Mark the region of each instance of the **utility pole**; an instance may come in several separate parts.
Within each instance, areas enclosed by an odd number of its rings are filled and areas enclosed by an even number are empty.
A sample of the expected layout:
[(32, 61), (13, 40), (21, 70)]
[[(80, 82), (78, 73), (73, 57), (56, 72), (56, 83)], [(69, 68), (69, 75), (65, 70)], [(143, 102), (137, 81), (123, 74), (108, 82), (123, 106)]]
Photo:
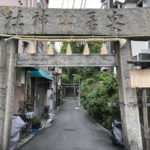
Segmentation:
[(80, 97), (80, 92), (81, 88), (80, 87), (80, 77), (79, 80), (79, 89), (78, 96), (79, 104), (79, 108), (81, 106)]

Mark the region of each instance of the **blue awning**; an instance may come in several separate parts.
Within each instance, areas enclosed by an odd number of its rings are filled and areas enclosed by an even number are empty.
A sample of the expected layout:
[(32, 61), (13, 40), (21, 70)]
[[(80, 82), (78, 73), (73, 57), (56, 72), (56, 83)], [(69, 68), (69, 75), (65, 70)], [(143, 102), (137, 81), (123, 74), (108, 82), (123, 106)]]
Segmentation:
[(50, 80), (54, 81), (53, 80), (53, 76), (46, 72), (46, 71), (39, 69), (35, 71), (31, 71), (31, 77), (44, 78)]

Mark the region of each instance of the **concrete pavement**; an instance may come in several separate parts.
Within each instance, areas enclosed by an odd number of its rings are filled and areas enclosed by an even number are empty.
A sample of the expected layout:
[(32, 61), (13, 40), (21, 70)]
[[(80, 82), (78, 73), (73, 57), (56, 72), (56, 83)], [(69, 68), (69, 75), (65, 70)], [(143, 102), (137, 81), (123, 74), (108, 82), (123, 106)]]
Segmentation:
[(118, 147), (116, 147), (112, 145), (107, 132), (102, 128), (96, 125), (92, 122), (87, 114), (82, 109), (78, 109), (78, 101), (74, 98), (68, 98), (66, 99), (65, 99), (63, 104), (58, 114), (54, 120), (54, 121), (50, 127), (44, 130), (42, 134), (33, 138), (33, 139), (21, 148), (20, 150), (122, 150), (122, 148)]

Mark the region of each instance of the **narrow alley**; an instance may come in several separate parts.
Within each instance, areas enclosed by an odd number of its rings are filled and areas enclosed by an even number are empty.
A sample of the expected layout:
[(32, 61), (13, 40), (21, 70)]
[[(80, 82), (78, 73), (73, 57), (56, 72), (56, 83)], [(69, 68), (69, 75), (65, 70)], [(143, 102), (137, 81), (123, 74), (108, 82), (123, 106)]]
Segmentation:
[(78, 107), (78, 102), (77, 98), (68, 98), (63, 101), (63, 104), (60, 110), (51, 126), (43, 131), (41, 135), (35, 137), (29, 142), (20, 149), (21, 150), (73, 150), (121, 150), (122, 148), (113, 146), (109, 137), (108, 133), (103, 129), (92, 122), (87, 114), (83, 109)]

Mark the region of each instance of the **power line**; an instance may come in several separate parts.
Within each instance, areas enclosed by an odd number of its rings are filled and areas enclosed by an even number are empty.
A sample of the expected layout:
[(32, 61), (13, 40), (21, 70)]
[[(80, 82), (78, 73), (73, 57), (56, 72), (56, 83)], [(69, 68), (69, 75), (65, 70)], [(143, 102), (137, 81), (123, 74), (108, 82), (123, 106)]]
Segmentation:
[(64, 2), (64, 0), (62, 2), (61, 8), (63, 8)]
[(82, 8), (83, 0), (81, 1), (80, 10)]
[(75, 0), (73, 0), (72, 10), (74, 8)]
[(85, 8), (87, 0), (85, 0), (84, 7)]

